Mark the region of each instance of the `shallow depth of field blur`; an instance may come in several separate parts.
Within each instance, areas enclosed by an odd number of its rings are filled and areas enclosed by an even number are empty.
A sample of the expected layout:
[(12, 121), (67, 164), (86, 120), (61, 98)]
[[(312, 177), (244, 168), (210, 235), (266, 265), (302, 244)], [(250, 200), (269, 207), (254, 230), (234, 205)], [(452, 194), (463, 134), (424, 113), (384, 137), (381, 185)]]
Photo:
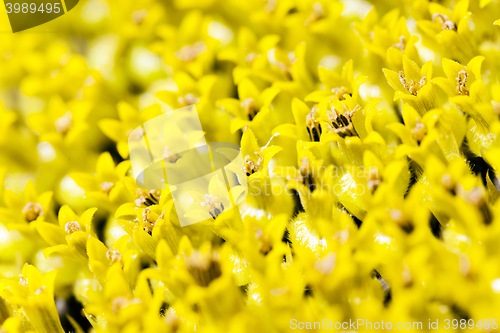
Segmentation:
[[(496, 0), (266, 0), (82, 0), (73, 10), (53, 21), (18, 34), (0, 33), (0, 332), (283, 332), (294, 328), (292, 322), (342, 322), (359, 319), (374, 322), (422, 322), (425, 331), (429, 321), (456, 323), (471, 331), (496, 331), (494, 318), (500, 320), (500, 113), (500, 1)], [(128, 137), (136, 127), (166, 112), (195, 104), (207, 141), (239, 144), (244, 162), (236, 168), (249, 185), (247, 199), (232, 210), (219, 194), (226, 187), (218, 180), (211, 181), (206, 193), (192, 190), (184, 194), (184, 206), (214, 217), (182, 228), (169, 189), (140, 189), (132, 176)], [(163, 163), (182, 164), (182, 158), (165, 147)]]

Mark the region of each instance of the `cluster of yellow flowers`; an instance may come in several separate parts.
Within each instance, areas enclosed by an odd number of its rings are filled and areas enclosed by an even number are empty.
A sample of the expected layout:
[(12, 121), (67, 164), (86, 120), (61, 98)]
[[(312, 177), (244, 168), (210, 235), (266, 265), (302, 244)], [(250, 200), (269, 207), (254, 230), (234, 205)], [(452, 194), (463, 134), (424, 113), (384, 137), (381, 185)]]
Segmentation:
[[(0, 307), (0, 332), (175, 332), (280, 332), (290, 329), (290, 321), (301, 322), (365, 320), (426, 323), (430, 320), (491, 320), (500, 315), (500, 192), (500, 23), (500, 1), (487, 0), (342, 0), (168, 0), (83, 0), (67, 15), (27, 32), (3, 36), (0, 45)], [(215, 217), (181, 228), (169, 189), (140, 189), (132, 176), (127, 137), (135, 128), (161, 114), (195, 103), (207, 141), (239, 143), (248, 184), (248, 196), (236, 209), (225, 210), (215, 188), (201, 197), (199, 207)], [(167, 163), (180, 163), (181, 156), (169, 156)]]

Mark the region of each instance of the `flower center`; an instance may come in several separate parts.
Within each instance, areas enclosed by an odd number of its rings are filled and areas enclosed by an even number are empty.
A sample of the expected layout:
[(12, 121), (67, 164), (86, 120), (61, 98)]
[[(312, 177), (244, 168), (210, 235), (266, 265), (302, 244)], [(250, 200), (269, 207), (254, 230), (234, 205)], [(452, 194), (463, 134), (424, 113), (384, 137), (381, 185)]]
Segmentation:
[(255, 154), (259, 156), (259, 158), (257, 162), (255, 162), (251, 159), (250, 155), (246, 155), (243, 162), (242, 170), (246, 172), (247, 176), (249, 176), (259, 170), (263, 159), (256, 151)]
[(468, 73), (465, 71), (463, 70), (458, 73), (457, 82), (457, 93), (460, 95), (469, 95), (469, 91), (466, 87), (466, 85), (468, 78)]
[(435, 22), (437, 18), (438, 19), (441, 25), (441, 29), (444, 30), (451, 30), (455, 31), (458, 29), (457, 28), (456, 24), (445, 15), (440, 13), (434, 13), (432, 17), (432, 21)]
[(140, 130), (132, 130), (132, 129), (127, 131), (126, 136), (130, 138), (129, 139), (136, 141), (144, 137), (145, 133), (144, 129), (141, 126)]
[(412, 137), (416, 140), (419, 145), (421, 141), (422, 141), (426, 134), (426, 130), (423, 124), (421, 123), (420, 122), (418, 118), (417, 119), (417, 123), (415, 127), (415, 128), (412, 129), (411, 132)]
[(74, 232), (81, 231), (81, 228), (78, 222), (77, 221), (74, 221), (66, 223), (65, 228), (66, 233), (69, 234), (73, 234)]
[(483, 221), (485, 225), (489, 225), (493, 220), (493, 216), (491, 211), (487, 203), (485, 192), (483, 188), (479, 187), (475, 187), (468, 191), (463, 190), (463, 188), (459, 187), (460, 193), (464, 200), (477, 207), (481, 213), (483, 217)]
[(403, 53), (405, 50), (406, 44), (406, 40), (404, 36), (400, 36), (399, 38), (399, 42), (393, 45), (393, 47), (400, 49)]
[(144, 9), (142, 10), (138, 10), (133, 12), (132, 15), (132, 22), (137, 25), (140, 25), (147, 16), (148, 15), (148, 11)]
[(245, 111), (248, 115), (250, 121), (251, 120), (255, 117), (258, 112), (259, 111), (257, 106), (252, 98), (247, 98), (241, 102), (241, 106)]
[(151, 212), (151, 208), (147, 208), (143, 210), (142, 215), (142, 220), (143, 224), (142, 226), (143, 228), (147, 233), (151, 235), (154, 228), (156, 224), (156, 220), (150, 216)]
[(358, 105), (350, 112), (345, 105), (344, 108), (344, 112), (339, 112), (334, 106), (328, 113), (329, 120), (331, 121), (333, 127), (329, 128), (336, 133), (341, 137), (344, 138), (348, 136), (357, 136), (357, 132), (355, 130), (352, 122), (352, 118), (356, 111), (361, 107)]
[(117, 250), (111, 250), (107, 252), (107, 257), (109, 261), (113, 264), (121, 261), (122, 257), (119, 251)]
[(193, 277), (197, 284), (201, 286), (208, 286), (210, 282), (221, 276), (221, 269), (218, 257), (216, 254), (212, 254), (208, 253), (204, 254), (199, 251), (193, 251), (191, 255), (185, 259), (187, 269)]
[(139, 189), (139, 187), (136, 191), (136, 198), (135, 202), (137, 206), (142, 206), (140, 205), (145, 204), (147, 206), (157, 205), (159, 203), (161, 194), (159, 190), (149, 190)]
[(184, 96), (182, 96), (178, 97), (178, 103), (179, 103), (181, 107), (183, 107), (194, 104), (198, 103), (200, 99), (198, 98), (194, 95), (190, 93), (189, 93)]
[(106, 194), (109, 195), (110, 192), (114, 187), (115, 186), (114, 183), (110, 182), (103, 182), (100, 186), (101, 191)]
[(374, 167), (369, 169), (367, 177), (367, 184), (368, 188), (372, 194), (375, 192), (379, 185), (380, 185), (381, 181), (378, 168)]
[(403, 211), (396, 209), (392, 209), (390, 212), (390, 217), (399, 227), (408, 234), (410, 234), (414, 229), (414, 227), (411, 221), (403, 212)]
[(179, 59), (184, 62), (191, 62), (202, 53), (206, 50), (206, 47), (204, 42), (200, 41), (192, 45), (187, 45), (181, 48), (179, 51), (175, 52), (175, 56)]
[(56, 131), (64, 135), (71, 129), (72, 125), (72, 116), (71, 112), (67, 111), (61, 118), (56, 119), (55, 123)]
[(163, 157), (162, 155), (163, 160), (164, 160), (170, 163), (174, 163), (182, 157), (178, 154), (174, 153), (172, 153), (170, 149), (166, 146), (164, 150)]
[(29, 222), (36, 220), (39, 216), (44, 214), (44, 211), (41, 205), (37, 203), (30, 202), (26, 204), (22, 210), (22, 214), (23, 214), (25, 219)]
[(306, 117), (306, 125), (312, 142), (313, 141), (319, 142), (322, 130), (321, 127), (319, 120), (319, 113), (316, 106), (313, 106), (313, 107), (310, 112)]
[(272, 249), (273, 248), (271, 242), (267, 236), (263, 232), (260, 228), (255, 228), (256, 232), (255, 237), (259, 242), (259, 249), (262, 254), (267, 255)]
[(336, 97), (339, 100), (345, 100), (347, 95), (351, 96), (352, 95), (346, 87), (343, 86), (339, 88), (333, 88), (332, 91), (333, 94), (332, 97)]
[(205, 201), (201, 203), (201, 205), (207, 208), (211, 216), (215, 219), (217, 215), (221, 214), (224, 210), (224, 208), (223, 203), (214, 196), (212, 195), (205, 194), (204, 199)]
[(258, 57), (258, 54), (257, 54), (253, 52), (249, 53), (245, 58), (245, 61), (250, 64)]
[(413, 95), (416, 96), (421, 88), (425, 85), (427, 80), (425, 76), (423, 76), (419, 82), (409, 79), (406, 78), (403, 71), (400, 71), (399, 74), (400, 81), (408, 92)]
[(319, 2), (315, 2), (312, 7), (313, 10), (310, 15), (305, 22), (304, 25), (307, 26), (310, 24), (315, 22), (322, 18), (324, 15), (324, 10), (322, 4)]
[(23, 275), (24, 274), (19, 274), (19, 282), (22, 286), (27, 287), (28, 285), (28, 278)]

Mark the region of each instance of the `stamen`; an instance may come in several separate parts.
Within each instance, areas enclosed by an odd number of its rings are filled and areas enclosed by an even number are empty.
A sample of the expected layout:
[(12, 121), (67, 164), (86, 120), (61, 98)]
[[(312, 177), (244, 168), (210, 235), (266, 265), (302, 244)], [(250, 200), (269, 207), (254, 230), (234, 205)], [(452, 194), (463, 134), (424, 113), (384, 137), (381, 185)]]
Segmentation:
[(392, 220), (398, 224), (401, 228), (404, 231), (408, 234), (410, 234), (414, 229), (414, 227), (409, 218), (400, 210), (396, 209), (392, 209), (390, 212), (390, 216)]
[(121, 261), (122, 257), (119, 251), (118, 250), (114, 250), (114, 251), (111, 250), (107, 252), (107, 257), (109, 261), (113, 264)]
[(444, 188), (450, 192), (454, 195), (456, 194), (455, 187), (456, 189), (456, 182), (455, 182), (450, 174), (444, 174), (441, 178), (441, 182)]
[(336, 258), (336, 254), (332, 252), (331, 252), (326, 255), (326, 256), (322, 258), (317, 260), (314, 264), (314, 269), (318, 271), (324, 275), (328, 275), (332, 273), (334, 268), (335, 268)]
[(435, 22), (436, 20), (436, 18), (438, 18), (441, 24), (441, 29), (444, 30), (451, 30), (456, 31), (457, 29), (457, 27), (455, 23), (449, 19), (446, 15), (439, 13), (434, 13), (432, 17), (432, 21)]
[(188, 270), (198, 285), (206, 287), (214, 280), (220, 276), (221, 276), (221, 269), (218, 256), (216, 253), (203, 253), (199, 251), (194, 250), (189, 257), (185, 258), (186, 262), (186, 266)]
[(39, 288), (35, 291), (35, 295), (39, 295), (40, 294), (45, 290), (46, 286), (43, 286)]
[(205, 201), (200, 204), (203, 206), (205, 205), (213, 219), (224, 211), (224, 207), (222, 202), (212, 195), (205, 194), (204, 199)]
[(194, 104), (198, 103), (200, 99), (190, 93), (189, 93), (184, 96), (182, 96), (178, 97), (178, 103), (179, 103), (181, 107), (183, 107)]
[(399, 38), (399, 42), (393, 45), (393, 47), (398, 48), (403, 52), (405, 51), (406, 44), (406, 40), (404, 36), (400, 36)]
[(347, 95), (351, 96), (352, 95), (348, 90), (348, 89), (343, 86), (339, 88), (333, 88), (332, 91), (333, 94), (332, 97), (336, 97), (339, 100), (345, 100)]
[(138, 131), (132, 130), (127, 131), (126, 136), (130, 139), (135, 141), (140, 139), (144, 137), (145, 132), (143, 128), (141, 127), (142, 128)]
[(306, 116), (306, 124), (310, 137), (312, 141), (319, 142), (320, 140), (321, 132), (322, 132), (319, 120), (319, 113), (316, 106), (313, 106), (310, 113)]
[(130, 298), (125, 297), (121, 296), (123, 297), (118, 297), (113, 300), (112, 302), (112, 306), (111, 306), (113, 313), (117, 314), (121, 309), (125, 307), (131, 303), (129, 299)]
[(460, 95), (469, 95), (469, 92), (467, 88), (466, 89), (466, 85), (468, 78), (468, 73), (465, 71), (463, 70), (458, 73), (457, 82), (457, 93)]
[(202, 53), (206, 50), (206, 46), (204, 42), (200, 41), (192, 45), (187, 45), (181, 48), (179, 51), (175, 52), (175, 56), (182, 61), (187, 62), (191, 62)]
[(252, 52), (250, 53), (245, 57), (245, 61), (250, 64), (259, 56), (256, 53)]
[(418, 118), (417, 117), (417, 122), (416, 127), (411, 130), (412, 137), (416, 140), (419, 145), (421, 141), (422, 141), (426, 134), (426, 130), (423, 124), (421, 123), (420, 122)]
[(332, 124), (332, 127), (330, 127), (330, 130), (336, 133), (343, 138), (350, 136), (358, 136), (355, 130), (352, 122), (352, 118), (356, 111), (360, 109), (360, 106), (358, 105), (350, 112), (344, 104), (344, 112), (339, 112), (334, 106), (328, 113), (328, 117)]
[(307, 26), (317, 21), (323, 17), (324, 15), (324, 10), (322, 4), (319, 2), (315, 2), (312, 7), (313, 7), (313, 10), (308, 18), (304, 23), (305, 26)]
[(132, 15), (132, 22), (137, 25), (140, 25), (147, 16), (148, 15), (148, 11), (144, 9), (142, 10), (138, 10), (133, 12)]
[(169, 163), (174, 163), (182, 157), (178, 154), (170, 152), (172, 151), (168, 148), (170, 147), (165, 146), (163, 156), (162, 155), (163, 160), (164, 160)]
[(374, 167), (369, 169), (367, 177), (367, 184), (369, 191), (373, 194), (381, 183), (381, 178), (380, 180), (379, 172), (377, 167)]
[(159, 203), (160, 199), (161, 192), (158, 190), (146, 190), (138, 188), (136, 191), (136, 198), (135, 202), (137, 206), (142, 206), (140, 205), (145, 204), (147, 206), (157, 205)]
[(169, 327), (170, 327), (172, 332), (176, 332), (179, 328), (180, 324), (180, 319), (173, 309), (171, 308), (169, 308), (165, 317), (165, 321)]
[(273, 248), (271, 242), (267, 236), (263, 232), (260, 228), (255, 228), (256, 231), (255, 238), (259, 240), (259, 249), (262, 254), (267, 255), (272, 249)]
[(65, 224), (65, 230), (67, 234), (73, 234), (74, 232), (81, 231), (81, 228), (78, 222), (77, 221), (73, 221)]
[(26, 204), (22, 210), (22, 214), (23, 214), (25, 219), (29, 222), (36, 220), (39, 216), (44, 215), (44, 211), (42, 206), (38, 203), (37, 203), (30, 202)]
[(255, 117), (258, 112), (259, 111), (257, 106), (252, 98), (247, 98), (241, 102), (241, 105), (248, 115), (250, 121), (251, 120)]
[(415, 81), (410, 79), (406, 79), (405, 75), (403, 71), (399, 72), (400, 81), (408, 92), (413, 95), (416, 96), (421, 88), (426, 84), (426, 78), (424, 75), (421, 79), (419, 83)]
[(152, 235), (152, 232), (156, 224), (156, 220), (154, 219), (150, 216), (151, 212), (151, 209), (149, 208), (145, 208), (142, 213), (142, 227), (148, 234)]
[(115, 186), (114, 183), (110, 182), (103, 182), (100, 186), (101, 191), (106, 194), (109, 195), (110, 192), (114, 187)]
[(247, 176), (249, 176), (254, 173), (258, 171), (259, 171), (262, 161), (263, 163), (263, 158), (261, 157), (259, 153), (256, 152), (254, 153), (260, 157), (256, 163), (252, 161), (250, 155), (246, 155), (243, 162), (242, 170), (246, 172)]
[(71, 129), (72, 125), (72, 116), (71, 112), (67, 111), (61, 118), (56, 119), (55, 123), (56, 131), (64, 135)]
[(19, 282), (22, 286), (27, 287), (28, 285), (28, 280), (23, 274), (19, 274), (19, 280), (20, 278)]
[(488, 225), (493, 221), (493, 216), (491, 211), (487, 203), (486, 199), (486, 195), (484, 189), (480, 187), (473, 187), (469, 192), (462, 191), (461, 196), (468, 202), (475, 206), (479, 209), (483, 216), (483, 220), (484, 224)]

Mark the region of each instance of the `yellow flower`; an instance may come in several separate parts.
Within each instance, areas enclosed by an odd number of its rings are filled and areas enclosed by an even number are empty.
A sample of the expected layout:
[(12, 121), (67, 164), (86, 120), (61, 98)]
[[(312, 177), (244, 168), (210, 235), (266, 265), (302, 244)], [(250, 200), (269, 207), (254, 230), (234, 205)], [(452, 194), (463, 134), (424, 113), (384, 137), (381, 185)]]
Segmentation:
[(53, 271), (43, 275), (32, 265), (24, 264), (22, 272), (17, 281), (15, 280), (4, 280), (0, 282), (0, 296), (8, 300), (11, 304), (21, 307), (23, 311), (21, 316), (25, 316), (29, 321), (30, 326), (37, 332), (64, 332), (59, 319), (57, 309), (54, 300), (54, 283), (57, 272)]
[(40, 141), (46, 141), (56, 146), (65, 145), (66, 147), (75, 145), (76, 141), (81, 139), (83, 133), (89, 129), (86, 120), (91, 110), (91, 104), (79, 101), (74, 101), (71, 105), (67, 105), (60, 97), (52, 99), (47, 109), (46, 113), (33, 113), (28, 116), (28, 123), (33, 130), (39, 133), (40, 137)]
[(466, 133), (466, 122), (458, 111), (454, 108), (449, 110), (445, 109), (434, 109), (421, 116), (409, 105), (404, 105), (402, 110), (404, 124), (398, 123), (389, 124), (387, 127), (400, 137), (402, 144), (398, 146), (396, 156), (407, 156), (422, 166), (429, 155), (429, 151), (433, 151), (434, 155), (444, 160), (452, 160), (457, 158), (461, 158), (460, 148)]
[(152, 50), (163, 54), (165, 62), (171, 66), (177, 71), (185, 71), (191, 74), (194, 78), (199, 78), (210, 70), (214, 60), (214, 50), (221, 42), (213, 38), (207, 33), (207, 29), (213, 21), (206, 17), (199, 11), (194, 11), (183, 17), (181, 24), (178, 27), (165, 24), (159, 28), (157, 32), (162, 39), (162, 42), (156, 42), (151, 46)]
[(212, 94), (212, 91), (217, 82), (217, 77), (212, 75), (207, 75), (197, 79), (192, 78), (190, 75), (184, 72), (179, 72), (173, 77), (177, 88), (175, 91), (162, 91), (157, 94), (158, 98), (169, 105), (173, 110), (195, 104), (199, 105), (201, 107), (209, 102)]
[(437, 107), (437, 96), (432, 81), (433, 70), (432, 65), (432, 61), (427, 62), (420, 69), (416, 63), (406, 56), (403, 56), (403, 71), (396, 72), (388, 69), (382, 69), (388, 82), (395, 91), (394, 100), (401, 100), (405, 103), (407, 103), (414, 107), (420, 115), (422, 115), (432, 109)]
[(276, 46), (280, 39), (279, 35), (271, 35), (263, 36), (259, 41), (253, 31), (245, 27), (241, 27), (238, 32), (237, 41), (237, 47), (233, 46), (229, 46), (221, 51), (218, 55), (218, 59), (234, 62), (237, 66), (233, 71), (233, 77), (235, 85), (239, 85), (243, 79), (251, 78), (251, 76), (255, 76), (263, 80), (272, 82), (277, 79), (286, 79), (281, 69), (276, 70), (271, 69), (266, 54)]
[(498, 115), (495, 113), (486, 85), (482, 79), (481, 71), (481, 67), (484, 57), (480, 56), (474, 58), (465, 66), (459, 64), (451, 60), (443, 59), (443, 69), (448, 79), (436, 78), (432, 81), (447, 93), (450, 101), (461, 111), (472, 118), (469, 122), (469, 130), (467, 134), (468, 141), (471, 148), (475, 154), (482, 156), (484, 151), (489, 148), (496, 137), (492, 132), (491, 125), (498, 121)]
[(118, 103), (118, 114), (120, 120), (114, 119), (104, 119), (99, 121), (99, 128), (112, 140), (117, 143), (117, 148), (120, 155), (124, 158), (128, 157), (129, 153), (128, 141), (128, 137), (134, 129), (143, 124), (144, 122), (162, 114), (161, 106), (157, 105), (150, 106), (144, 109), (139, 112), (131, 105), (125, 102)]
[(38, 194), (32, 181), (28, 181), (22, 195), (17, 194), (8, 190), (4, 190), (3, 197), (6, 207), (0, 207), (0, 215), (7, 227), (27, 232), (31, 231), (34, 225), (30, 222), (49, 220), (53, 219), (51, 204), (53, 194), (51, 191)]
[(62, 206), (59, 212), (58, 220), (60, 225), (41, 221), (35, 221), (37, 231), (40, 235), (50, 246), (44, 250), (44, 255), (47, 257), (52, 254), (57, 254), (65, 256), (69, 255), (80, 260), (87, 261), (87, 257), (86, 242), (89, 237), (97, 237), (96, 233), (92, 224), (92, 220), (97, 208), (91, 208), (85, 211), (81, 216), (77, 216), (69, 206)]
[(382, 59), (389, 68), (398, 71), (403, 70), (403, 65), (402, 61), (404, 55), (419, 62), (419, 56), (415, 45), (419, 40), (417, 36), (410, 34), (407, 27), (406, 18), (400, 15), (400, 9), (394, 9), (389, 12), (379, 19), (376, 7), (366, 15), (361, 24), (356, 24), (356, 29), (365, 41), (365, 48)]
[(359, 88), (361, 84), (365, 82), (367, 78), (361, 75), (354, 78), (353, 75), (353, 61), (349, 60), (344, 66), (342, 70), (342, 74), (340, 75), (326, 68), (320, 67), (318, 69), (319, 78), (324, 86), (325, 90), (318, 90), (308, 94), (305, 98), (306, 102), (312, 101), (318, 103), (326, 99), (335, 98), (339, 100), (345, 100), (347, 96), (351, 96), (354, 100), (359, 100)]
[(130, 169), (130, 161), (124, 161), (115, 166), (115, 165), (111, 156), (107, 151), (99, 156), (96, 166), (96, 171), (95, 175), (82, 172), (71, 173), (70, 176), (76, 183), (80, 187), (85, 191), (85, 198), (95, 201), (97, 204), (102, 205), (106, 203), (105, 208), (111, 209), (109, 203), (116, 204), (130, 199), (126, 192), (122, 179)]
[(282, 165), (278, 166), (271, 172), (269, 165), (272, 159), (276, 157), (282, 151), (282, 147), (276, 145), (272, 145), (270, 140), (265, 146), (261, 147), (258, 143), (253, 131), (248, 129), (243, 132), (241, 143), (241, 152), (244, 157), (243, 164), (240, 170), (247, 173), (248, 193), (245, 202), (241, 204), (240, 209), (243, 216), (249, 215), (254, 216), (265, 217), (281, 211), (291, 211), (293, 207), (292, 199), (284, 189), (285, 183), (275, 175), (283, 169)]
[(417, 22), (419, 28), (423, 33), (425, 37), (423, 41), (433, 48), (437, 48), (445, 57), (449, 58), (456, 59), (461, 63), (466, 63), (477, 55), (477, 47), (472, 33), (469, 27), (469, 21), (471, 14), (468, 10), (469, 4), (469, 0), (460, 0), (454, 7), (453, 11), (449, 10), (441, 4), (433, 3), (429, 3), (429, 11), (432, 16), (432, 20), (422, 20)]
[(269, 127), (269, 120), (273, 119), (273, 122), (280, 121), (280, 118), (274, 120), (272, 116), (271, 105), (276, 96), (280, 93), (280, 89), (275, 87), (271, 87), (261, 90), (249, 79), (244, 79), (238, 86), (238, 93), (239, 99), (230, 98), (219, 100), (216, 104), (226, 110), (234, 116), (232, 120), (230, 129), (233, 133), (247, 126), (251, 128), (256, 128)]

